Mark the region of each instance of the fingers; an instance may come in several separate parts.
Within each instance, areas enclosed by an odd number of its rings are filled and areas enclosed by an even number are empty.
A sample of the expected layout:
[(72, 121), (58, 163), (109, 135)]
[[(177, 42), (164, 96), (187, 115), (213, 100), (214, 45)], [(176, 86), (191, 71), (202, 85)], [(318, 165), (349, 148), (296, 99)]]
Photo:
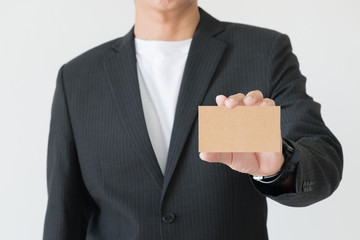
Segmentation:
[(258, 171), (259, 167), (259, 164), (257, 159), (255, 153), (251, 152), (235, 152), (237, 153), (233, 153), (233, 159), (232, 164), (230, 167), (234, 170), (244, 173), (253, 174), (253, 173)]
[(232, 169), (239, 172), (253, 174), (251, 173), (257, 172), (259, 168), (259, 164), (254, 153), (234, 153), (228, 152), (228, 153), (206, 152), (201, 152), (199, 156), (203, 161), (210, 162), (215, 163), (213, 162), (222, 163), (228, 166)]
[(217, 95), (216, 98), (216, 102), (218, 106), (225, 106), (231, 109), (237, 106), (275, 106), (275, 101), (269, 98), (263, 98), (263, 96), (262, 92), (258, 90), (254, 90), (246, 94), (246, 96), (242, 93), (235, 94), (228, 97), (227, 97), (223, 95)]
[(219, 152), (200, 152), (199, 156), (201, 160), (212, 163), (220, 163), (224, 164), (228, 166), (232, 169), (239, 172), (259, 176), (269, 176), (279, 172), (284, 162), (284, 157), (282, 153), (274, 152), (255, 152), (257, 153), (249, 152), (225, 152), (227, 153)]
[(259, 106), (275, 106), (275, 101), (271, 99), (267, 98), (265, 98), (262, 100), (263, 101), (259, 103)]
[(239, 94), (232, 95), (227, 98), (226, 96), (222, 95), (217, 95), (216, 98), (216, 102), (218, 106), (225, 106), (229, 108), (233, 108), (239, 105), (244, 105), (243, 102), (244, 97), (245, 99), (245, 95), (241, 93), (237, 93)]
[(225, 104), (226, 98), (227, 100), (226, 96), (222, 95), (217, 95), (216, 98), (216, 102), (218, 106), (224, 106)]
[(232, 153), (216, 152), (200, 152), (199, 157), (203, 160), (209, 162), (215, 162), (222, 163), (227, 165), (231, 165), (232, 161)]
[(244, 105), (248, 106), (259, 105), (263, 100), (263, 95), (261, 91), (257, 90), (253, 91), (250, 91), (246, 96), (244, 99)]
[(235, 106), (240, 106), (244, 105), (243, 102), (243, 101), (245, 97), (245, 95), (241, 93), (237, 93), (239, 94), (232, 95), (227, 98), (225, 102), (225, 106), (231, 109), (232, 108), (237, 107)]

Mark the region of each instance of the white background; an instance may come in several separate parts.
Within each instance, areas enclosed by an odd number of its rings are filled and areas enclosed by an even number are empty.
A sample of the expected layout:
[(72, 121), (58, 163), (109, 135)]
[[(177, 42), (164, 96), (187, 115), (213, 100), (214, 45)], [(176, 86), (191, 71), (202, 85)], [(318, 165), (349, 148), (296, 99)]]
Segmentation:
[[(46, 155), (51, 105), (57, 72), (61, 65), (84, 51), (104, 42), (121, 36), (128, 32), (134, 22), (134, 9), (133, 0), (124, 1), (106, 0), (24, 0), (12, 1), (0, 0), (0, 239), (36, 240), (41, 239), (47, 199), (46, 180)], [(308, 92), (314, 99), (322, 104), (322, 114), (325, 121), (343, 145), (345, 164), (343, 179), (337, 191), (329, 198), (306, 208), (290, 208), (269, 200), (269, 215), (268, 224), (270, 239), (328, 239), (359, 239), (360, 194), (359, 187), (359, 144), (360, 102), (358, 94), (360, 85), (359, 73), (360, 67), (360, 2), (356, 0), (303, 0), (299, 1), (283, 0), (224, 0), (220, 1), (200, 0), (199, 5), (219, 20), (240, 22), (274, 29), (289, 35), (295, 53), (299, 58), (302, 73), (308, 78), (307, 87)]]

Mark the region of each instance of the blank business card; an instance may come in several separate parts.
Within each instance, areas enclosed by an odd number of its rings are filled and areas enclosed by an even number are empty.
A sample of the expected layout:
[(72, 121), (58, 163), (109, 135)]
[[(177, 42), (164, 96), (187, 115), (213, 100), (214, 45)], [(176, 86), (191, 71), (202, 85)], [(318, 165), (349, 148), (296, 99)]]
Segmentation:
[(198, 106), (199, 134), (199, 152), (281, 152), (280, 106), (238, 106), (232, 109), (222, 106)]

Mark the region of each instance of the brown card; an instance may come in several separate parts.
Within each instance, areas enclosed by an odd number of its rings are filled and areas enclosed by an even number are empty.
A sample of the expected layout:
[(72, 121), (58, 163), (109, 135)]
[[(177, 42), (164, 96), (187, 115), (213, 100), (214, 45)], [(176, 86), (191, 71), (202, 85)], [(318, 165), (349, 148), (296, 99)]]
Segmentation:
[(281, 146), (280, 113), (280, 106), (238, 106), (232, 109), (222, 106), (198, 106), (199, 115), (199, 152), (281, 152)]

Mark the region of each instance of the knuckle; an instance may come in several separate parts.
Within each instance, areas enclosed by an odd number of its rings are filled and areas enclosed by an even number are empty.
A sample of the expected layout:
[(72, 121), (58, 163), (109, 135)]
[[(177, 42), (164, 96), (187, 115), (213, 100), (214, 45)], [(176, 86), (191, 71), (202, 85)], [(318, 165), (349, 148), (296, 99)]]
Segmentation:
[(245, 97), (246, 96), (242, 93), (238, 93), (230, 96), (228, 96), (233, 98), (236, 99), (241, 99)]
[(275, 101), (269, 98), (264, 98), (263, 101), (264, 101), (268, 104), (266, 105), (275, 105)]
[(255, 90), (255, 92), (259, 99), (260, 97), (260, 99), (263, 98), (263, 95), (261, 91), (259, 90)]
[(251, 91), (247, 94), (257, 98), (263, 98), (263, 95), (261, 91), (259, 90), (255, 90)]
[(233, 169), (234, 169), (234, 163), (233, 154), (231, 153), (229, 153), (227, 157), (228, 166)]

